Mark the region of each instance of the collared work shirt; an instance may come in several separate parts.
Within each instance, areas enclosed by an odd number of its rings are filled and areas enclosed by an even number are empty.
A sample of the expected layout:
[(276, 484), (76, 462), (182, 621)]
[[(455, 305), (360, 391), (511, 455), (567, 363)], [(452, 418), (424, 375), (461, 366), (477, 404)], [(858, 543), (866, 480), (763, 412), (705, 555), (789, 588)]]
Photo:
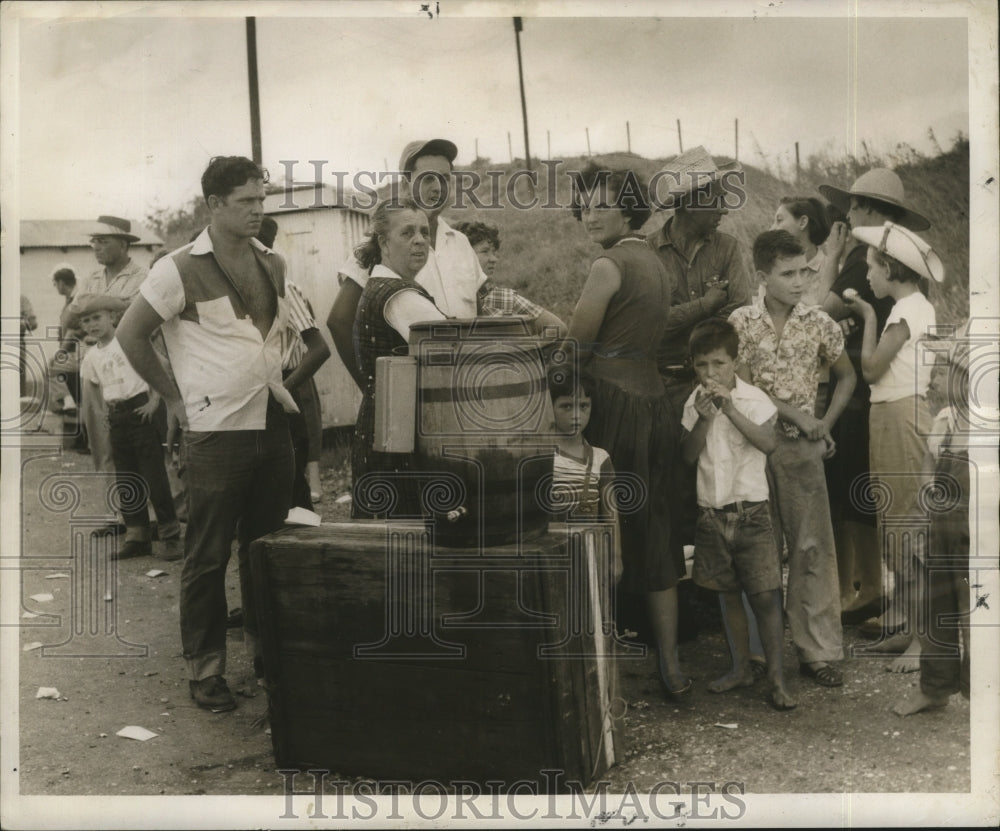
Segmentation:
[(102, 266), (94, 271), (82, 281), (82, 285), (77, 287), (77, 294), (105, 294), (115, 296), (129, 303), (138, 295), (140, 288), (149, 273), (147, 268), (130, 259), (124, 268), (112, 280), (108, 280), (106, 267)]
[[(435, 246), (429, 250), (427, 263), (416, 276), (415, 281), (432, 296), (435, 305), (449, 317), (472, 318), (477, 316), (477, 295), (480, 287), (487, 278), (471, 245), (465, 235), (449, 226), (443, 219), (439, 218)], [(363, 288), (370, 276), (353, 255), (340, 270), (341, 281), (344, 277), (351, 279)]]
[[(750, 306), (736, 309), (729, 318), (739, 336), (738, 362), (747, 367), (753, 384), (769, 395), (810, 415), (814, 414), (821, 364), (834, 364), (844, 348), (843, 334), (839, 326), (824, 312), (817, 307), (807, 307), (800, 302), (791, 310), (779, 339), (771, 317), (762, 300)], [(779, 424), (783, 432), (792, 439), (800, 436), (798, 427), (779, 418)]]
[[(763, 501), (769, 498), (766, 470), (767, 456), (750, 442), (723, 413), (719, 412), (714, 417), (707, 431), (705, 445), (698, 458), (697, 473), (697, 497), (699, 506), (718, 509), (737, 501)], [(731, 397), (735, 409), (754, 424), (763, 424), (776, 415), (777, 409), (766, 393), (737, 377)], [(681, 425), (690, 432), (701, 418), (695, 407), (695, 397), (703, 388), (699, 384), (685, 403)]]
[[(726, 320), (732, 311), (749, 303), (752, 298), (750, 273), (738, 242), (734, 237), (717, 231), (698, 243), (690, 260), (686, 259), (671, 239), (669, 232), (674, 220), (671, 216), (661, 229), (647, 237), (648, 244), (655, 251), (666, 268), (671, 281), (671, 301), (666, 327), (658, 352), (658, 364), (661, 368), (685, 365), (688, 352), (688, 338), (695, 324), (713, 316)], [(707, 290), (707, 283), (715, 280), (728, 281), (726, 291), (729, 301), (714, 314), (709, 312), (702, 299)]]
[(249, 241), (258, 265), (277, 295), (276, 316), (264, 338), (249, 315), (239, 290), (224, 272), (215, 257), (211, 238), (206, 228), (194, 242), (160, 259), (142, 286), (141, 294), (164, 320), (161, 327), (175, 378), (183, 399), (190, 431), (264, 430), (269, 391), (288, 413), (299, 411), (281, 381), (281, 334), (287, 325), (288, 305), (284, 290), (285, 260), (253, 239)]

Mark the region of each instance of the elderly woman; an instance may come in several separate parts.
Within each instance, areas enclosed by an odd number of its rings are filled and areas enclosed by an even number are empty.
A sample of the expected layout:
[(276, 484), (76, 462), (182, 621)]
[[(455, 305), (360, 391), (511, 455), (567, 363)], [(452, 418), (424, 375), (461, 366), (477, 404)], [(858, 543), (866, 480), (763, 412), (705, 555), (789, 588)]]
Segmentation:
[(644, 596), (659, 649), (659, 675), (665, 694), (673, 699), (688, 693), (692, 682), (682, 673), (677, 652), (677, 583), (685, 572), (683, 551), (671, 521), (670, 473), (681, 432), (656, 365), (656, 349), (662, 338), (670, 303), (671, 286), (665, 267), (639, 231), (651, 213), (645, 188), (633, 171), (608, 171), (591, 167), (579, 175), (575, 213), (592, 241), (602, 248), (595, 258), (570, 323), (567, 352), (577, 351), (578, 365), (595, 380), (592, 414), (585, 438), (608, 452), (620, 483), (616, 495), (621, 506), (622, 589), (634, 596)]
[[(412, 457), (405, 454), (377, 452), (373, 447), (375, 406), (375, 363), (377, 358), (401, 353), (405, 350), (411, 324), (418, 322), (445, 318), (425, 289), (415, 282), (415, 277), (427, 261), (430, 244), (428, 216), (411, 200), (381, 202), (374, 212), (368, 239), (354, 251), (358, 261), (369, 273), (355, 316), (353, 338), (356, 357), (364, 381), (362, 401), (356, 422), (351, 461), (354, 491), (352, 518), (372, 518), (392, 510), (391, 506), (382, 511), (373, 510), (380, 487), (387, 482), (393, 485), (400, 497), (394, 513), (407, 514), (420, 511), (405, 475), (412, 467)], [(385, 474), (380, 477), (366, 474)]]

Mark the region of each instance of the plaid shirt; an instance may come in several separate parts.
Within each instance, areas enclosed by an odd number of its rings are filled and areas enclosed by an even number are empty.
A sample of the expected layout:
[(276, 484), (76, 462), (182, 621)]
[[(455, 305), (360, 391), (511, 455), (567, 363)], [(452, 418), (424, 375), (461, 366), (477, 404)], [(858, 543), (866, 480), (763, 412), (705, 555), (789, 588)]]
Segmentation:
[(522, 296), (513, 289), (495, 284), (489, 278), (479, 289), (477, 295), (479, 311), (482, 316), (526, 316), (534, 320), (542, 314), (543, 308)]

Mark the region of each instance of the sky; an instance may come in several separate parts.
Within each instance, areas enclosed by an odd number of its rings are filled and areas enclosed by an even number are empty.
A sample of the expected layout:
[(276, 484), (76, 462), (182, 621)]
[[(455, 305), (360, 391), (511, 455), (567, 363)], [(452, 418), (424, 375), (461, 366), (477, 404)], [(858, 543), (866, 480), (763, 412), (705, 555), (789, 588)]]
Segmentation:
[[(524, 156), (512, 7), (444, 1), (438, 18), (428, 19), (419, 2), (287, 4), (43, 4), (36, 17), (21, 17), (17, 34), (19, 216), (26, 218), (87, 218), (109, 212), (140, 220), (155, 208), (177, 208), (198, 194), (198, 179), (211, 155), (250, 154), (245, 22), (240, 13), (257, 15), (263, 161), (277, 179), (285, 169), (281, 160), (297, 160), (295, 178), (312, 178), (311, 160), (324, 160), (326, 171), (395, 170), (402, 147), (412, 138), (445, 136), (459, 144), (459, 166), (479, 155), (507, 163), (509, 131), (515, 156)], [(861, 153), (862, 140), (879, 152), (903, 142), (930, 153), (929, 128), (945, 148), (958, 131), (969, 132), (969, 71), (967, 21), (961, 18), (847, 17), (849, 3), (810, 4), (807, 18), (802, 5), (780, 3), (755, 16), (752, 2), (704, 3), (696, 7), (701, 15), (727, 7), (742, 17), (648, 17), (646, 13), (680, 14), (694, 7), (667, 2), (618, 4), (634, 17), (600, 17), (607, 4), (526, 4), (522, 46), (532, 156), (557, 158), (587, 153), (587, 130), (593, 153), (626, 150), (629, 123), (632, 151), (655, 158), (678, 153), (677, 118), (686, 148), (703, 143), (714, 155), (734, 155), (734, 120), (739, 119), (741, 161), (792, 169), (796, 140), (804, 159), (814, 152)]]

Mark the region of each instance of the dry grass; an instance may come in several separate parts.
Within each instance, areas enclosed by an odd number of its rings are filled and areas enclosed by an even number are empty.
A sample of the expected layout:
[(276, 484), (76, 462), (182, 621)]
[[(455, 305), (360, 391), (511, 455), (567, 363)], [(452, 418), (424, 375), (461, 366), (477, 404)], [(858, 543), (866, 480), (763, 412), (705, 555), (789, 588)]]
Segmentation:
[[(904, 146), (892, 158), (834, 159), (815, 156), (808, 161), (797, 184), (782, 180), (768, 170), (746, 166), (747, 205), (727, 216), (721, 228), (739, 238), (748, 253), (756, 235), (770, 226), (774, 210), (783, 195), (818, 195), (817, 185), (830, 182), (846, 188), (863, 171), (876, 166), (893, 166), (902, 178), (911, 207), (931, 218), (932, 228), (922, 234), (941, 256), (948, 273), (944, 284), (931, 286), (930, 298), (937, 310), (940, 323), (957, 323), (968, 318), (969, 182), (968, 141), (960, 136), (949, 151), (927, 158)], [(502, 247), (496, 279), (513, 287), (568, 321), (592, 260), (597, 250), (568, 210), (543, 207), (549, 187), (549, 169), (539, 165), (537, 194), (543, 205), (523, 211), (510, 206), (505, 194), (501, 198), (502, 210), (469, 208), (448, 213), (449, 220), (480, 219), (496, 224), (501, 230)], [(602, 166), (631, 168), (647, 177), (662, 167), (665, 160), (648, 160), (631, 154), (621, 153), (593, 157)], [(568, 171), (581, 169), (587, 162), (586, 158), (565, 159), (556, 177), (556, 191), (559, 204), (568, 204), (570, 185)], [(492, 165), (480, 159), (475, 169), (509, 171), (523, 166), (523, 161), (512, 165)], [(527, 202), (532, 194), (523, 178), (516, 189), (516, 198)], [(644, 230), (654, 230), (664, 219), (663, 215), (651, 219)], [(483, 202), (489, 202), (486, 184), (477, 192)]]

